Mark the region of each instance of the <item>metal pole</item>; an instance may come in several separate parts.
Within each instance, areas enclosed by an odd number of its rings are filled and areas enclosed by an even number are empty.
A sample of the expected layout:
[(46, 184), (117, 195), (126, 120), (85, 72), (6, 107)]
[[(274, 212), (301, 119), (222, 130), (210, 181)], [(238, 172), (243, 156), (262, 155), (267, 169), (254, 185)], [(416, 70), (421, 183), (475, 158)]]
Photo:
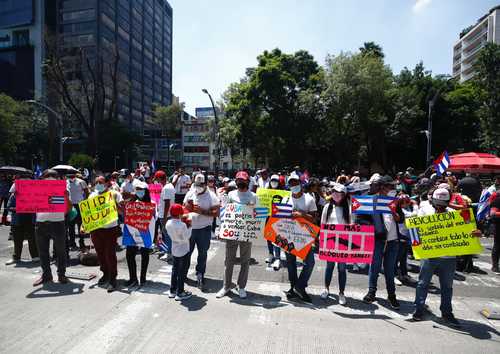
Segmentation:
[(434, 103), (432, 99), (430, 102), (429, 100), (428, 110), (428, 114), (427, 141), (426, 162), (427, 166), (431, 163), (430, 159), (431, 153), (432, 133), (432, 111)]
[(218, 175), (219, 169), (221, 152), (220, 145), (220, 139), (219, 122), (214, 102), (211, 95), (210, 94), (206, 89), (201, 90), (208, 95), (210, 99), (212, 106), (214, 114), (215, 125), (216, 143), (216, 156), (214, 170), (216, 176)]

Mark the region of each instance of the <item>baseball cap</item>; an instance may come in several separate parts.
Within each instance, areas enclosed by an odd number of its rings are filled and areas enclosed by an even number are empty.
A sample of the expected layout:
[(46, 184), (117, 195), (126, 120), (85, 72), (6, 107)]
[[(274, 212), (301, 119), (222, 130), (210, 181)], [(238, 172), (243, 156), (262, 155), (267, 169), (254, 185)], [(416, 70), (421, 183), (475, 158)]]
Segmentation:
[(197, 174), (194, 179), (194, 184), (196, 185), (205, 184), (205, 176), (202, 174)]
[(347, 193), (347, 187), (339, 183), (334, 183), (332, 187), (334, 192), (335, 191), (341, 193)]
[(438, 189), (443, 189), (450, 190), (450, 185), (447, 183), (441, 183), (438, 185)]
[(142, 181), (136, 180), (138, 181), (134, 181), (133, 185), (137, 190), (137, 188), (140, 189), (148, 189), (148, 184)]
[(438, 205), (447, 206), (450, 200), (450, 194), (448, 190), (443, 188), (437, 188), (433, 193), (432, 198), (432, 202)]
[(380, 174), (376, 173), (375, 173), (370, 177), (369, 182), (372, 183), (379, 183), (381, 178)]
[(223, 183), (227, 183), (231, 181), (230, 178), (226, 177), (224, 177), (222, 181)]
[(170, 208), (170, 212), (171, 216), (176, 217), (177, 217), (183, 214), (184, 212), (184, 208), (179, 204), (173, 204)]
[(270, 179), (271, 180), (275, 180), (279, 181), (279, 176), (275, 174), (273, 174)]
[(387, 175), (383, 176), (378, 180), (378, 184), (389, 185), (395, 184), (395, 182), (391, 176)]
[(300, 178), (298, 174), (294, 172), (292, 172), (289, 177), (288, 180), (288, 181), (295, 180), (299, 180), (300, 182)]
[(247, 172), (243, 171), (238, 171), (236, 175), (236, 179), (241, 179), (249, 181), (247, 180), (249, 180), (249, 176)]
[(156, 172), (154, 176), (155, 179), (165, 179), (166, 177), (166, 173), (164, 171), (160, 170)]

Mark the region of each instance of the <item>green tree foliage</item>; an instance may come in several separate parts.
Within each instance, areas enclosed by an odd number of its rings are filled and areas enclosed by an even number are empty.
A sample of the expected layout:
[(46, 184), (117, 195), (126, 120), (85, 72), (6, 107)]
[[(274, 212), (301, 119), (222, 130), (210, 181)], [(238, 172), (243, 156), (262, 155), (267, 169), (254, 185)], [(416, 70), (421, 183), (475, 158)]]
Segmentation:
[(184, 110), (184, 103), (178, 104), (174, 103), (168, 106), (157, 106), (153, 107), (153, 123), (161, 130), (170, 138), (180, 136), (182, 127), (181, 124), (181, 115)]
[(23, 132), (25, 128), (23, 116), (28, 116), (24, 106), (10, 97), (4, 94), (0, 94), (0, 135), (3, 139), (0, 139), (0, 155), (5, 162), (10, 162), (18, 149), (18, 144), (23, 143)]
[(68, 163), (72, 166), (76, 168), (86, 168), (91, 171), (94, 167), (95, 163), (94, 159), (90, 156), (85, 154), (81, 154), (75, 153), (77, 154), (72, 154), (70, 158)]
[(363, 46), (359, 48), (361, 55), (366, 56), (366, 55), (370, 55), (380, 59), (383, 60), (385, 56), (383, 52), (383, 51), (382, 47), (374, 42), (365, 42)]

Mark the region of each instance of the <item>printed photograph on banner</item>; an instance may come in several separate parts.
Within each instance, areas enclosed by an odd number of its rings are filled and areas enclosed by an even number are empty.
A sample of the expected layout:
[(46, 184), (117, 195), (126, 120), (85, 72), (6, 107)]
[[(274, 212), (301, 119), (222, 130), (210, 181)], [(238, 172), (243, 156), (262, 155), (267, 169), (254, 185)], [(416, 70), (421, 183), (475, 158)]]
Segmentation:
[(291, 196), (291, 191), (260, 188), (257, 191), (257, 195), (259, 206), (267, 208), (268, 212), (267, 211), (267, 216), (271, 216), (273, 208), (273, 204), (281, 204), (283, 199)]
[(267, 208), (250, 206), (246, 205), (241, 205), (233, 203), (229, 203), (224, 207), (223, 216), (221, 216), (221, 225), (219, 229), (219, 238), (240, 241), (250, 241), (262, 238), (264, 231), (265, 224), (267, 216)]
[(156, 217), (155, 219), (156, 205), (153, 203), (139, 202), (130, 202), (125, 205), (125, 213), (123, 233), (122, 244), (125, 246), (135, 246), (149, 248), (153, 248), (153, 242), (155, 229)]
[(161, 184), (157, 183), (151, 183), (153, 184), (148, 184), (148, 188), (150, 193), (151, 201), (158, 205), (160, 201), (160, 199), (162, 188), (163, 187)]
[(294, 255), (304, 260), (314, 243), (320, 229), (319, 227), (302, 218), (290, 219), (292, 218), (278, 218), (270, 217), (265, 227), (264, 237), (285, 251)]
[(117, 221), (118, 215), (116, 204), (112, 194), (110, 191), (82, 201), (79, 204), (82, 220), (82, 226), (85, 232), (90, 232)]
[(479, 238), (472, 236), (471, 232), (477, 229), (472, 209), (460, 210), (423, 216), (419, 216), (406, 219), (405, 223), (409, 231), (413, 252), (415, 259), (421, 259), (434, 258), (448, 256), (455, 256), (479, 254), (483, 251)]
[(375, 242), (374, 235), (374, 227), (370, 225), (324, 224), (321, 226), (319, 248), (319, 259), (327, 261), (341, 263), (363, 263), (370, 264), (372, 260)]
[(65, 212), (66, 210), (65, 197), (64, 197), (67, 187), (66, 181), (60, 180), (15, 180), (16, 196), (16, 212), (20, 214), (25, 213)]

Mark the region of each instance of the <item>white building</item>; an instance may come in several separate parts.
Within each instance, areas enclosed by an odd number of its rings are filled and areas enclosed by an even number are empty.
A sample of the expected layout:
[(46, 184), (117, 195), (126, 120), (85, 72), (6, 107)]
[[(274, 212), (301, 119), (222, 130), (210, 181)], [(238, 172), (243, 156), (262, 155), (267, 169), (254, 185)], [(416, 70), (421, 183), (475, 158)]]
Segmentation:
[(459, 40), (455, 44), (453, 48), (453, 77), (458, 79), (462, 82), (467, 81), (475, 75), (474, 68), (474, 64), (477, 59), (478, 54), (488, 41), (500, 44), (500, 6), (496, 6), (489, 11), (489, 13), (480, 18), (476, 24), (465, 33), (462, 33)]

